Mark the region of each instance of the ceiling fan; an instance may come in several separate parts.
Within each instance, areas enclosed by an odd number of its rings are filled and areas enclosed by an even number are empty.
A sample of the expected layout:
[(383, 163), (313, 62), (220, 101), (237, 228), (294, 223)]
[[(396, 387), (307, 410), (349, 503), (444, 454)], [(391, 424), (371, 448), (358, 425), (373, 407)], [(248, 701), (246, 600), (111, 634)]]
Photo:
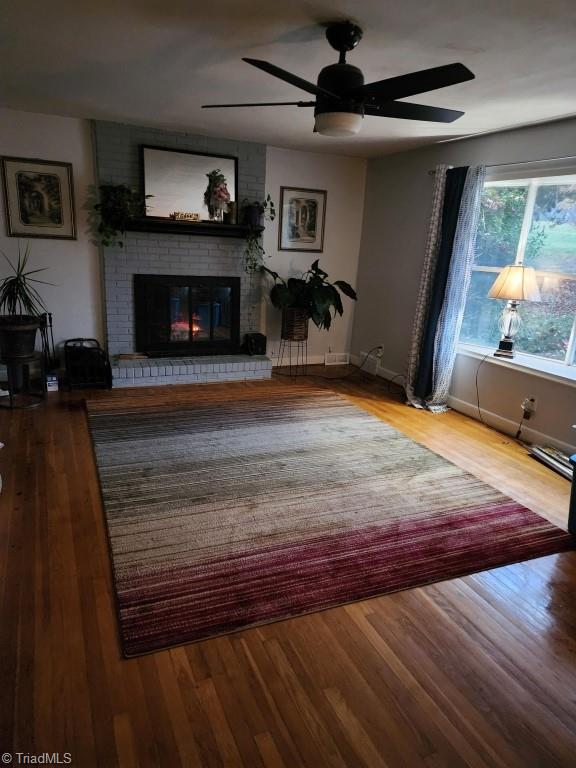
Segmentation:
[(453, 122), (465, 113), (459, 111), (399, 101), (397, 100), (474, 79), (474, 75), (464, 64), (456, 63), (427, 69), (367, 84), (360, 69), (346, 62), (346, 53), (357, 46), (363, 35), (361, 28), (349, 21), (329, 24), (325, 30), (328, 43), (340, 54), (338, 63), (324, 67), (319, 74), (316, 85), (272, 64), (258, 59), (244, 58), (244, 61), (315, 96), (316, 101), (276, 102), (202, 105), (206, 108), (281, 106), (314, 107), (315, 123), (314, 131), (329, 136), (350, 136), (358, 133), (365, 115), (447, 123)]

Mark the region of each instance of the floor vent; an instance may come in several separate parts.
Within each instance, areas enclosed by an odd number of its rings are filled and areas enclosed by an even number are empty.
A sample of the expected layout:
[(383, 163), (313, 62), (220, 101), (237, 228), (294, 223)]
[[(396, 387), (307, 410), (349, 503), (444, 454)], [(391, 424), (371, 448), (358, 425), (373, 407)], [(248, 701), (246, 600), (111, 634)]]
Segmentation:
[(350, 360), (350, 354), (341, 352), (342, 353), (325, 353), (325, 366), (334, 365), (345, 365), (349, 364)]

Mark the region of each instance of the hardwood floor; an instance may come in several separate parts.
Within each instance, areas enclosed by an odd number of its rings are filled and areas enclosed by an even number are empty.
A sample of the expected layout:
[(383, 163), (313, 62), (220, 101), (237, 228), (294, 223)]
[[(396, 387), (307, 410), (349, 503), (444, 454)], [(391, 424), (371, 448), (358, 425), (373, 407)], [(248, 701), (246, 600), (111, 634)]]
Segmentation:
[[(553, 556), (350, 605), (130, 660), (120, 656), (108, 551), (96, 471), (82, 401), (86, 393), (58, 393), (37, 411), (0, 412), (0, 438), (6, 445), (0, 458), (4, 487), (0, 502), (0, 752), (71, 753), (73, 766), (133, 766), (284, 767), (357, 766), (399, 768), (457, 766), (516, 768), (576, 766), (576, 552)], [(313, 381), (331, 388), (565, 528), (570, 483), (530, 459), (516, 442), (454, 412), (438, 416), (413, 410), (387, 394), (385, 384), (363, 375), (342, 381)], [(134, 391), (138, 398), (201, 398), (211, 387), (197, 386)], [(126, 397), (126, 391), (89, 393), (95, 397)], [(230, 389), (263, 386), (257, 383), (211, 385)]]

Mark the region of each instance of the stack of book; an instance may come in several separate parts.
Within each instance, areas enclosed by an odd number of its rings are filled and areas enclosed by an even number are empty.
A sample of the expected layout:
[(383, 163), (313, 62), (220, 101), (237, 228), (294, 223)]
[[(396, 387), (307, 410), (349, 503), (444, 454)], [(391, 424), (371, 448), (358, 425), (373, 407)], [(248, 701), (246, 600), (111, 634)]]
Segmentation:
[(557, 449), (549, 446), (532, 446), (528, 448), (530, 454), (571, 481), (573, 477), (573, 469), (568, 456)]

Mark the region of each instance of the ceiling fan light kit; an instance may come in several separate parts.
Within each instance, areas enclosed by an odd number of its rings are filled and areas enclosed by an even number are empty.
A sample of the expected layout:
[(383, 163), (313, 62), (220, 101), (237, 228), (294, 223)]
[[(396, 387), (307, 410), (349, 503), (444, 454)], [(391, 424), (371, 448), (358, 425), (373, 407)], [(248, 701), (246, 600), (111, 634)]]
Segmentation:
[(363, 117), (361, 114), (342, 112), (324, 112), (316, 115), (315, 120), (315, 131), (325, 136), (340, 137), (349, 137), (358, 134), (362, 126)]
[(347, 21), (327, 25), (326, 36), (329, 44), (340, 53), (338, 62), (327, 66), (322, 69), (315, 84), (265, 61), (248, 58), (242, 60), (263, 71), (315, 96), (317, 101), (307, 101), (218, 105), (204, 105), (204, 108), (278, 106), (314, 107), (315, 122), (314, 131), (322, 135), (338, 137), (354, 136), (359, 132), (365, 115), (403, 119), (449, 123), (461, 117), (464, 112), (405, 102), (397, 100), (467, 81), (474, 78), (473, 73), (462, 64), (458, 63), (436, 67), (367, 84), (360, 69), (346, 62), (346, 54), (357, 46), (362, 37), (362, 30), (356, 25)]

